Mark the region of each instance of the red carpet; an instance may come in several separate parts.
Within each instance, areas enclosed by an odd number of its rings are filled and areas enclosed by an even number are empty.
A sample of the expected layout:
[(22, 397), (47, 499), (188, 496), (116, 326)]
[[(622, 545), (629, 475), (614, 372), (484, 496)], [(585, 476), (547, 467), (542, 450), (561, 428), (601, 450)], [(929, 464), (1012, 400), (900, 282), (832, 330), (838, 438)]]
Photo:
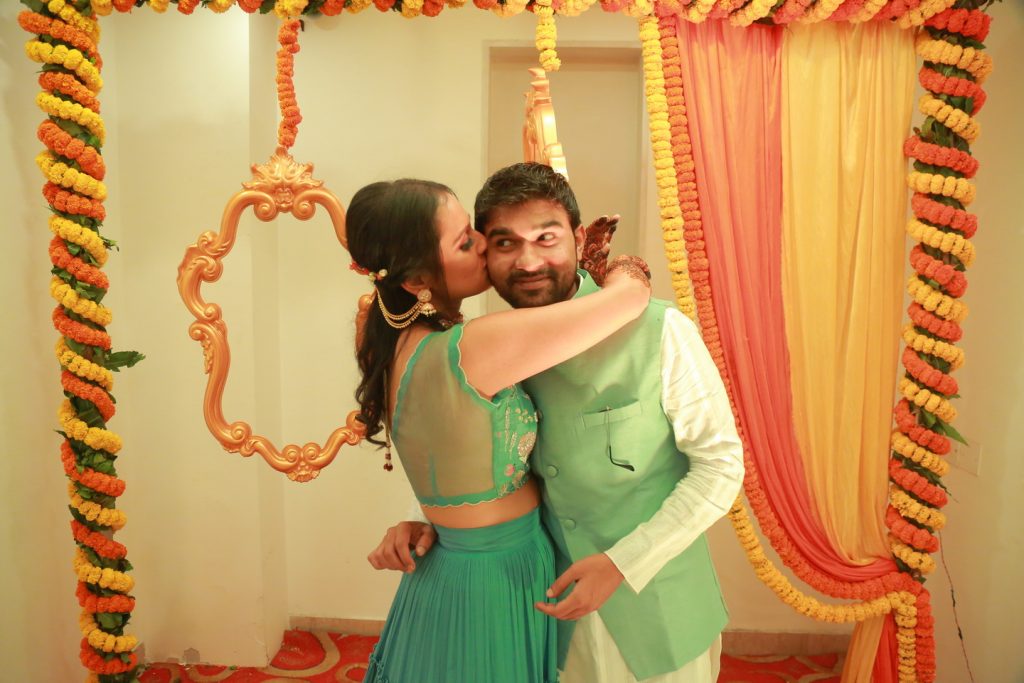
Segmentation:
[[(151, 664), (141, 677), (141, 683), (255, 683), (289, 681), (304, 681), (308, 683), (346, 683), (363, 681), (368, 657), (377, 639), (373, 636), (353, 636), (319, 632), (315, 633), (293, 630), (286, 632), (281, 649), (267, 668), (261, 669), (206, 665)], [(741, 658), (724, 655), (719, 683), (838, 683), (842, 664), (838, 654), (795, 657), (775, 656)]]

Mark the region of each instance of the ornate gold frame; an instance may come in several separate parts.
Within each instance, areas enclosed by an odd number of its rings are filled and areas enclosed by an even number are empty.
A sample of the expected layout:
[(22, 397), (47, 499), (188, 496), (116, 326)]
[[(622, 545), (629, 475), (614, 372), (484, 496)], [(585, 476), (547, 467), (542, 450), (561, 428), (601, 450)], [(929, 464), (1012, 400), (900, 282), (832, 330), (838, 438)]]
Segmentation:
[(523, 151), (525, 160), (547, 164), (557, 172), (568, 178), (566, 159), (561, 145), (558, 141), (555, 123), (555, 115), (550, 93), (550, 85), (543, 69), (530, 67), (529, 71), (533, 79), (530, 84), (532, 89), (526, 93), (525, 121), (523, 127)]
[[(304, 482), (316, 478), (322, 468), (332, 462), (343, 444), (357, 445), (365, 435), (365, 427), (357, 419), (358, 411), (352, 411), (347, 415), (345, 426), (335, 429), (322, 447), (313, 442), (303, 445), (289, 444), (279, 451), (267, 437), (254, 434), (248, 422), (238, 421), (228, 424), (223, 416), (222, 399), (230, 364), (230, 350), (227, 337), (227, 328), (219, 305), (204, 301), (200, 291), (203, 282), (216, 282), (223, 273), (222, 260), (233, 247), (242, 213), (250, 207), (261, 221), (271, 221), (281, 213), (290, 213), (299, 220), (309, 220), (314, 214), (319, 203), (329, 214), (339, 242), (347, 249), (344, 208), (335, 195), (323, 187), (323, 182), (312, 178), (313, 164), (298, 164), (284, 148), (279, 148), (266, 165), (252, 165), (253, 179), (242, 184), (245, 189), (235, 194), (226, 205), (218, 233), (207, 231), (201, 234), (195, 244), (189, 246), (179, 267), (177, 281), (179, 292), (186, 306), (196, 319), (189, 327), (189, 336), (202, 344), (205, 370), (208, 377), (203, 406), (205, 420), (212, 434), (228, 452), (237, 452), (246, 457), (258, 452), (273, 468), (284, 473), (293, 481)], [(369, 302), (360, 301), (361, 318)]]

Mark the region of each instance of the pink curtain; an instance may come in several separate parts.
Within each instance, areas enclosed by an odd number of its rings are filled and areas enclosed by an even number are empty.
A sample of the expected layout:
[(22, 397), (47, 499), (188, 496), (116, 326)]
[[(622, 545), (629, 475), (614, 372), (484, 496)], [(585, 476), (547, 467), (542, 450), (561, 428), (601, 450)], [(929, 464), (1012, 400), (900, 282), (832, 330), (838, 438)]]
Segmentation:
[[(878, 578), (897, 570), (890, 558), (863, 564), (851, 564), (829, 539), (815, 510), (794, 429), (789, 360), (782, 302), (781, 252), (782, 222), (781, 49), (784, 29), (777, 27), (734, 28), (722, 21), (710, 20), (700, 24), (677, 22), (683, 82), (711, 282), (712, 299), (741, 423), (764, 490), (786, 533), (811, 565), (835, 580), (855, 583)], [(882, 624), (876, 621), (865, 634), (859, 624), (853, 643), (871, 671)], [(895, 667), (888, 647), (880, 650), (874, 681), (894, 681)]]

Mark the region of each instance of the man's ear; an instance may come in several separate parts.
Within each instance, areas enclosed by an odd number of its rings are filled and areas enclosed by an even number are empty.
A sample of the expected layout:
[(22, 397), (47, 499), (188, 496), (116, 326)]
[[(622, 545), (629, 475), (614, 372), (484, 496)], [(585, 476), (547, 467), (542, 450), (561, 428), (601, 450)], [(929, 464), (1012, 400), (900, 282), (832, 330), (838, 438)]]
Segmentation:
[(573, 233), (576, 245), (576, 257), (578, 262), (582, 258), (583, 250), (586, 240), (586, 229), (581, 222), (573, 231)]

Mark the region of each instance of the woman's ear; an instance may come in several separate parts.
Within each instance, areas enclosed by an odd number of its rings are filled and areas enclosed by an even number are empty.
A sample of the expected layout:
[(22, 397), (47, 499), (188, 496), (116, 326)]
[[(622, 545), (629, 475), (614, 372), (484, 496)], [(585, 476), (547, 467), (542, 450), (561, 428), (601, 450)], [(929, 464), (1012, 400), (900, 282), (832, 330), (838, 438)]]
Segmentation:
[(405, 280), (401, 285), (404, 290), (415, 296), (422, 290), (429, 287), (429, 285), (421, 275), (417, 275)]

